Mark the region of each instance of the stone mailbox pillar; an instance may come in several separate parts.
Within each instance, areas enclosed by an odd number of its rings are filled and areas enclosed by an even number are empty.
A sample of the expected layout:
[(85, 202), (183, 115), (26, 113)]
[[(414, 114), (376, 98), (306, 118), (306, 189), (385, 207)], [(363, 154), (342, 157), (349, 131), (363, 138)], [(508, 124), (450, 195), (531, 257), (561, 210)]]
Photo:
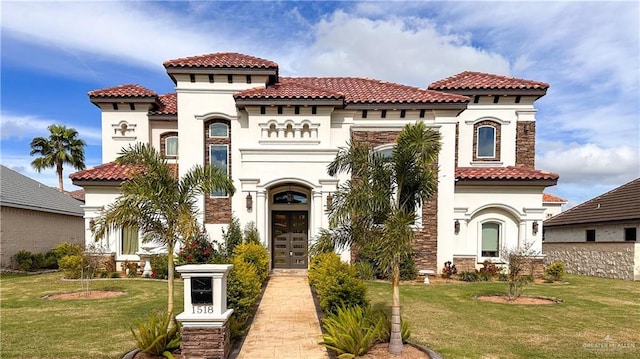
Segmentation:
[(176, 271), (179, 272), (184, 281), (184, 312), (175, 317), (182, 325), (181, 333), (182, 337), (181, 356), (185, 359), (226, 359), (230, 351), (230, 333), (228, 320), (233, 311), (232, 309), (227, 309), (227, 275), (232, 265), (193, 264), (176, 267)]

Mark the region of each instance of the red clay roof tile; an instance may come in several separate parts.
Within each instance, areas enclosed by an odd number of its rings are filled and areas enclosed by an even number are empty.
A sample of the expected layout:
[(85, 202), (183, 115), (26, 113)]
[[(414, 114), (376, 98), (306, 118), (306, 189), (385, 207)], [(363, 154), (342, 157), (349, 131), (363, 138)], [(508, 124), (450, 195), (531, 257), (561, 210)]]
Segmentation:
[(546, 193), (543, 193), (543, 202), (550, 202), (565, 203), (569, 202), (567, 200), (557, 196)]
[(559, 175), (551, 172), (528, 168), (521, 166), (508, 166), (506, 167), (457, 167), (455, 171), (455, 176), (457, 180), (531, 180), (557, 180)]
[(235, 95), (235, 99), (310, 99), (327, 98), (331, 99), (344, 98), (346, 104), (361, 104), (366, 103), (383, 104), (416, 103), (465, 103), (469, 101), (469, 97), (416, 88), (399, 84), (364, 78), (334, 77), (281, 77), (279, 83), (264, 89), (254, 89), (241, 92)]
[(134, 84), (126, 84), (113, 87), (95, 90), (88, 92), (89, 97), (105, 97), (109, 98), (126, 97), (157, 97), (157, 93), (140, 85)]
[[(69, 177), (74, 181), (124, 181), (133, 177), (134, 174), (138, 171), (145, 171), (140, 165), (119, 165), (113, 161), (70, 174)], [(170, 167), (177, 169), (175, 164), (169, 164)]]
[(136, 165), (119, 165), (114, 162), (109, 162), (104, 164), (103, 164), (70, 174), (69, 177), (74, 181), (123, 181), (129, 178), (136, 171), (141, 169), (141, 167)]
[(547, 83), (510, 77), (479, 72), (466, 71), (435, 82), (429, 85), (428, 89), (444, 91), (459, 90), (493, 90), (497, 89), (504, 90), (546, 90), (549, 86)]
[(150, 111), (150, 115), (177, 115), (178, 110), (177, 107), (177, 93), (167, 93), (169, 94), (160, 95), (158, 98), (160, 105), (157, 109)]
[(252, 56), (236, 53), (215, 53), (209, 54), (181, 58), (165, 61), (163, 64), (165, 68), (174, 67), (189, 67), (212, 68), (231, 68), (276, 69), (278, 68), (278, 64), (272, 61)]

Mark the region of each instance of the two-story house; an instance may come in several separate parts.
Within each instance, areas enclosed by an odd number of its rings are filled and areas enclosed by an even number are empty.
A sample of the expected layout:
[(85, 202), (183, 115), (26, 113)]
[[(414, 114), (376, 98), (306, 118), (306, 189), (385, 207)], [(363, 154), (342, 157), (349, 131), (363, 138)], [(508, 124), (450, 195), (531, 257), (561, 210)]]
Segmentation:
[[(255, 222), (264, 245), (270, 250), (273, 268), (308, 268), (307, 249), (321, 229), (328, 226), (325, 211), (341, 178), (327, 176), (327, 165), (334, 159), (338, 148), (350, 141), (367, 141), (380, 151), (391, 149), (397, 134), (405, 124), (422, 121), (442, 134), (442, 149), (439, 155), (439, 180), (437, 196), (422, 206), (422, 219), (416, 223), (415, 260), (419, 269), (439, 270), (445, 261), (451, 260), (460, 267), (475, 267), (486, 259), (499, 260), (501, 249), (531, 242), (534, 249), (541, 250), (542, 222), (544, 218), (543, 189), (556, 184), (559, 175), (535, 169), (535, 101), (546, 94), (546, 83), (475, 72), (464, 72), (434, 83), (425, 89), (365, 78), (333, 77), (281, 77), (276, 62), (236, 53), (218, 53), (165, 61), (164, 67), (175, 84), (175, 92), (162, 95), (138, 85), (125, 85), (91, 91), (88, 98), (102, 111), (102, 164), (70, 175), (74, 183), (85, 188), (86, 242), (91, 243), (90, 221), (99, 215), (102, 208), (119, 196), (119, 184), (127, 178), (129, 169), (113, 162), (121, 148), (137, 142), (151, 143), (171, 161), (178, 163), (180, 176), (195, 164), (209, 164), (225, 169), (234, 182), (238, 192), (231, 197), (224, 193), (211, 193), (201, 199), (201, 221), (212, 238), (217, 238), (234, 215), (242, 223)], [(108, 245), (116, 254), (116, 260), (137, 259), (141, 244), (135, 231), (124, 229), (109, 238)]]

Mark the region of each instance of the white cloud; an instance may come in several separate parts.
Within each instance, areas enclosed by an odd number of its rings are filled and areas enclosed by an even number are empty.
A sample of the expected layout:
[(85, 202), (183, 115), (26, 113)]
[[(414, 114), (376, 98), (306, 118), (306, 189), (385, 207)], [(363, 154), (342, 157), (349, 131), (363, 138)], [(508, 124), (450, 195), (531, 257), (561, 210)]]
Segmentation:
[(546, 143), (541, 146), (542, 150), (536, 160), (537, 167), (555, 172), (560, 175), (559, 184), (577, 184), (581, 185), (596, 184), (607, 186), (624, 183), (636, 178), (640, 177), (640, 154), (637, 148), (630, 146), (604, 147), (593, 144), (584, 145), (559, 143)]
[(490, 72), (509, 73), (509, 62), (499, 54), (472, 47), (464, 33), (440, 33), (430, 20), (416, 17), (390, 17), (375, 20), (346, 13), (342, 11), (337, 11), (315, 24), (315, 40), (294, 64), (297, 74), (333, 76), (362, 76), (425, 87), (431, 82), (468, 69)]
[(83, 140), (88, 144), (101, 144), (101, 132), (99, 127), (96, 128), (84, 126), (79, 126), (50, 119), (42, 118), (34, 115), (22, 114), (16, 114), (3, 111), (0, 114), (0, 137), (2, 140), (15, 139), (30, 139), (37, 136), (47, 137), (49, 134), (47, 127), (52, 124), (58, 124), (65, 125), (70, 128), (75, 128), (78, 132), (79, 138)]

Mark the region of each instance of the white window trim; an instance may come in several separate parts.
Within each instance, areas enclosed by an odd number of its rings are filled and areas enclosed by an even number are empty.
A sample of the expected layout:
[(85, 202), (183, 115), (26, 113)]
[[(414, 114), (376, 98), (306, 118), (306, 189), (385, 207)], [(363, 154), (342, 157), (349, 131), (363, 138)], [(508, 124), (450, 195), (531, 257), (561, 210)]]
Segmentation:
[[(178, 149), (179, 147), (179, 140), (177, 135), (172, 135), (164, 138), (165, 144), (165, 156), (172, 157), (177, 157), (178, 155), (178, 153), (174, 154), (169, 154), (168, 151), (169, 147), (168, 144), (168, 140), (171, 139), (175, 138), (178, 143)], [(179, 152), (179, 149), (178, 150)]]
[[(227, 156), (226, 167), (227, 165), (226, 172), (227, 176), (229, 176), (229, 145), (227, 144), (210, 144), (209, 147), (209, 166), (212, 166), (212, 160), (211, 151), (214, 146), (216, 147), (220, 147), (224, 146), (226, 149)], [(210, 194), (209, 197), (212, 198), (229, 198), (229, 194), (228, 193), (225, 195), (214, 195)]]
[[(487, 125), (482, 125), (477, 127), (476, 132), (476, 157), (479, 158), (488, 159), (492, 159), (496, 158), (497, 153), (497, 129), (495, 126)], [(480, 146), (480, 135), (479, 133), (481, 128), (489, 128), (493, 129), (493, 155), (489, 156), (480, 156), (479, 152)]]
[[(209, 138), (229, 138), (229, 125), (219, 122), (214, 122), (209, 124)], [(226, 135), (224, 136), (214, 136), (212, 135), (213, 131), (212, 132), (212, 127), (217, 125), (220, 126), (225, 126), (226, 130)]]
[[(502, 262), (500, 255), (503, 247), (505, 235), (506, 225), (504, 221), (495, 218), (491, 218), (482, 221), (478, 223), (477, 238), (477, 253), (478, 263), (481, 263), (487, 260), (491, 262), (496, 263)], [(498, 249), (498, 257), (488, 257), (482, 256), (482, 240), (483, 242), (482, 229), (483, 225), (488, 223), (493, 223), (498, 224), (499, 228)]]

